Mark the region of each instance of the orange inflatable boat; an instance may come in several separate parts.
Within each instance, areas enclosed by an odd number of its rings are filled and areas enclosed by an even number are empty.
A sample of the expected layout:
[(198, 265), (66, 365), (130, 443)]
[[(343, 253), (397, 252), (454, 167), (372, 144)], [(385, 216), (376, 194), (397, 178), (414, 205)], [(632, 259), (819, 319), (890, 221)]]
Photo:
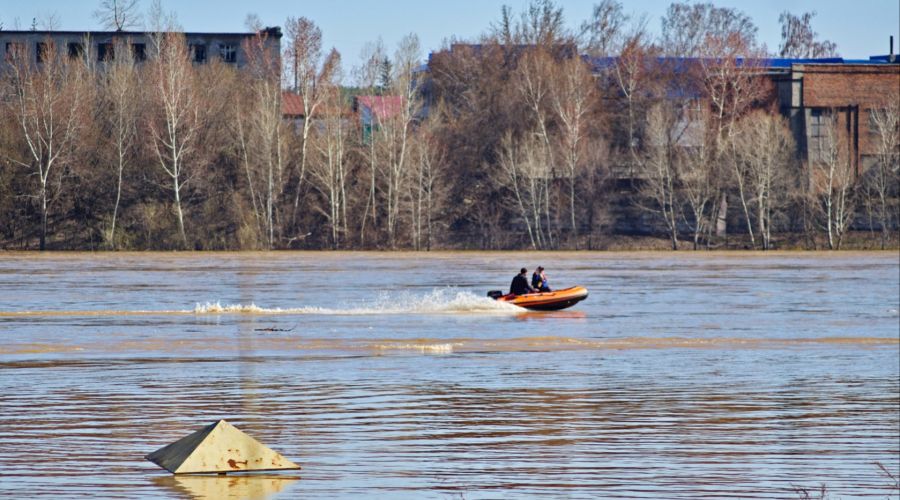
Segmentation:
[(586, 288), (579, 286), (547, 292), (532, 293), (520, 295), (510, 294), (503, 295), (501, 291), (489, 291), (488, 295), (496, 300), (505, 302), (531, 310), (558, 310), (570, 307), (587, 298), (588, 292)]

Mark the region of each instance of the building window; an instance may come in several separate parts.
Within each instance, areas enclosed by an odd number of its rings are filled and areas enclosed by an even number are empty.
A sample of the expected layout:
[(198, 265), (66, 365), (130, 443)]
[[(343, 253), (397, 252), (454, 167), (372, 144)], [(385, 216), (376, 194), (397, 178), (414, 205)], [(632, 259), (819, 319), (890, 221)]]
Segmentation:
[(140, 43), (138, 44), (133, 44), (131, 45), (133, 57), (134, 61), (142, 61), (146, 60), (146, 47), (144, 43)]
[(84, 47), (82, 43), (76, 42), (68, 42), (68, 48), (67, 52), (70, 59), (77, 59), (83, 57), (84, 51)]
[(54, 50), (53, 44), (49, 44), (45, 42), (37, 42), (35, 46), (35, 55), (37, 63), (42, 63), (49, 59), (52, 55), (52, 51)]
[(190, 47), (192, 54), (192, 58), (195, 63), (205, 63), (207, 59), (206, 45), (202, 44), (192, 44)]
[(5, 56), (7, 61), (11, 60), (15, 57), (22, 57), (25, 52), (25, 46), (23, 43), (15, 42), (7, 42), (5, 45)]
[(98, 48), (97, 53), (98, 57), (97, 60), (102, 62), (105, 61), (110, 61), (114, 60), (114, 47), (112, 43), (98, 43), (97, 48)]
[(828, 129), (831, 125), (831, 114), (827, 109), (815, 108), (810, 110), (809, 129), (809, 159), (813, 161), (821, 161), (825, 159), (829, 145), (829, 133)]
[(235, 63), (237, 58), (237, 53), (235, 45), (231, 44), (220, 44), (220, 55), (223, 61), (227, 63)]

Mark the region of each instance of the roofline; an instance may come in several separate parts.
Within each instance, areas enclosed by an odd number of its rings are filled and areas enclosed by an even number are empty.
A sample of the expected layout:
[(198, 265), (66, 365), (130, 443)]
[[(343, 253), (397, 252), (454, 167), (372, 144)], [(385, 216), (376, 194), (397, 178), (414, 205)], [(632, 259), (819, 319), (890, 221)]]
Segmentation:
[[(64, 35), (72, 36), (77, 35), (82, 36), (86, 35), (93, 36), (147, 36), (159, 33), (154, 31), (98, 31), (94, 30), (86, 31), (62, 30), (0, 30), (0, 37), (6, 34), (21, 35)], [(212, 35), (227, 36), (255, 36), (259, 33), (265, 33), (281, 39), (282, 35), (279, 28), (277, 32), (273, 33), (264, 29), (259, 32), (196, 32), (166, 31), (162, 33), (175, 33), (182, 34), (186, 36), (208, 36)]]

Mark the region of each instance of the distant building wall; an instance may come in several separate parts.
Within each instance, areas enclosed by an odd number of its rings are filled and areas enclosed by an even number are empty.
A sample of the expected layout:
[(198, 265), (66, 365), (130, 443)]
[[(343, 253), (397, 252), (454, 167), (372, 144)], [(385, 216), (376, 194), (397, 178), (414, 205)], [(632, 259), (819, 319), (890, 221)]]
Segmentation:
[(822, 129), (833, 117), (856, 175), (864, 173), (874, 160), (876, 138), (871, 121), (871, 111), (881, 108), (887, 99), (900, 99), (900, 64), (843, 63), (839, 64), (794, 64), (786, 75), (775, 76), (782, 111), (789, 119), (798, 148), (799, 157), (806, 162), (816, 162), (822, 139)]
[[(84, 31), (0, 31), (0, 61), (8, 60), (16, 50), (24, 50), (36, 63), (40, 63), (40, 55), (48, 43), (52, 44), (55, 50), (62, 51), (72, 57), (86, 57), (93, 61), (103, 61), (116, 56), (111, 50), (116, 44), (127, 43), (131, 48), (134, 58), (139, 61), (152, 57), (153, 34), (148, 32)], [(210, 33), (184, 32), (185, 40), (190, 49), (193, 62), (203, 64), (218, 59), (226, 63), (242, 67), (248, 63), (244, 42), (253, 39), (258, 33)], [(280, 57), (280, 40), (282, 35), (280, 29), (276, 27), (263, 30), (266, 37), (266, 45), (275, 57)]]

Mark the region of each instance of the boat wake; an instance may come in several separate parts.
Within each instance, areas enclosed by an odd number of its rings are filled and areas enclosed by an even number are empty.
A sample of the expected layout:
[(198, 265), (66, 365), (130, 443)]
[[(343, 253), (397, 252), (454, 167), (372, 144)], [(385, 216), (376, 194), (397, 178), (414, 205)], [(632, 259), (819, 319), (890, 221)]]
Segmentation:
[(354, 307), (338, 308), (331, 308), (310, 306), (293, 308), (272, 308), (260, 307), (253, 303), (248, 305), (244, 304), (198, 303), (192, 312), (199, 315), (206, 314), (288, 315), (369, 315), (392, 314), (516, 314), (524, 312), (522, 308), (468, 292), (445, 289), (437, 289), (425, 295), (418, 296), (409, 292), (397, 293), (382, 292), (371, 302), (362, 303)]
[(337, 315), (341, 316), (364, 315), (392, 315), (415, 314), (427, 315), (448, 314), (481, 314), (514, 315), (526, 312), (521, 308), (469, 292), (452, 289), (436, 289), (424, 295), (418, 295), (408, 292), (397, 293), (381, 292), (372, 300), (345, 307), (336, 308), (313, 306), (287, 307), (266, 307), (255, 304), (225, 304), (218, 302), (197, 303), (193, 309), (175, 310), (60, 310), (30, 311), (0, 311), (0, 317), (109, 316), (199, 315)]

